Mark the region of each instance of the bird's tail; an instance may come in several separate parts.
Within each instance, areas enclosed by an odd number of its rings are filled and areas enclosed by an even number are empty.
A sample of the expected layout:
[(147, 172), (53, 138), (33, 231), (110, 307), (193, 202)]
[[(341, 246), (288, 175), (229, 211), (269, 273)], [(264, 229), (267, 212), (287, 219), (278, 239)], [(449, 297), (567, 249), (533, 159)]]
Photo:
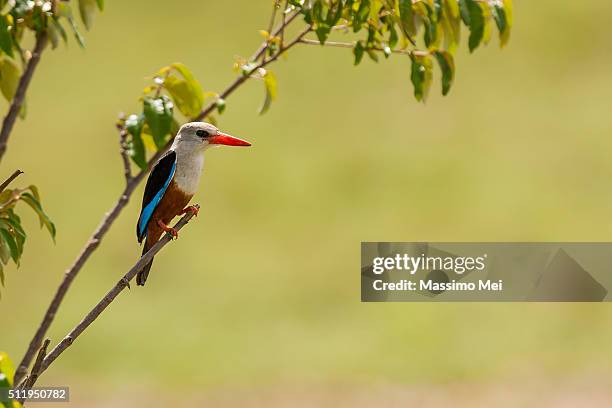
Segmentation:
[[(153, 258), (138, 272), (136, 280), (138, 286), (144, 286), (151, 268), (154, 259)], [(153, 247), (157, 240), (150, 239), (148, 236), (144, 244), (142, 254), (141, 256), (147, 253), (151, 247)]]

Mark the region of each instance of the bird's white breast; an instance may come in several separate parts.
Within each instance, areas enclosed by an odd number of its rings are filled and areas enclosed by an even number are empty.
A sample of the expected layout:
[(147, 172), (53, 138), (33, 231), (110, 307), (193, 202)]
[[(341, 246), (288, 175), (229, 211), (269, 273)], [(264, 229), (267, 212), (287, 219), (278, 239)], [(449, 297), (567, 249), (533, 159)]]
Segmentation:
[(202, 152), (187, 153), (187, 155), (177, 150), (177, 163), (174, 177), (174, 181), (181, 190), (187, 194), (193, 195), (197, 191), (204, 163), (204, 157)]

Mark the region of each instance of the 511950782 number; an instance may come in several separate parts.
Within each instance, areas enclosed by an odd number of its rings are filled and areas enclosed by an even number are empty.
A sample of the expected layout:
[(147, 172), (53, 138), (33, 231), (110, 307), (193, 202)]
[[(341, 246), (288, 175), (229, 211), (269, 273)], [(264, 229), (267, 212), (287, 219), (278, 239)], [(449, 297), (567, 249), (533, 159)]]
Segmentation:
[(20, 389), (0, 388), (0, 402), (8, 402), (14, 400), (22, 400), (24, 399), (33, 402), (69, 402), (69, 391), (68, 387), (36, 387), (29, 389)]

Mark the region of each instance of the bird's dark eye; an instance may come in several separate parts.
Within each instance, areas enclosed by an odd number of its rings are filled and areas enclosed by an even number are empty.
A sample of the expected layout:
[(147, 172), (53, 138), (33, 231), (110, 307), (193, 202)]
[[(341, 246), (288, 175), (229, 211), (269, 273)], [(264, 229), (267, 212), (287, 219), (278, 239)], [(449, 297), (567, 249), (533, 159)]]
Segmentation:
[(199, 137), (208, 137), (209, 135), (208, 131), (202, 130), (201, 129), (196, 131), (196, 135)]

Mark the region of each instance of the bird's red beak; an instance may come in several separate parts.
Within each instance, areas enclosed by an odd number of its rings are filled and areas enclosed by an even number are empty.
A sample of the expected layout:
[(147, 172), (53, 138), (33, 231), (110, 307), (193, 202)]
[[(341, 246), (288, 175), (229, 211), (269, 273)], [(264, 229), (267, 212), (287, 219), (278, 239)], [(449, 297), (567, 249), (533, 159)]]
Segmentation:
[(249, 142), (232, 136), (221, 132), (218, 132), (217, 134), (209, 138), (209, 144), (215, 144), (233, 146), (252, 146)]

